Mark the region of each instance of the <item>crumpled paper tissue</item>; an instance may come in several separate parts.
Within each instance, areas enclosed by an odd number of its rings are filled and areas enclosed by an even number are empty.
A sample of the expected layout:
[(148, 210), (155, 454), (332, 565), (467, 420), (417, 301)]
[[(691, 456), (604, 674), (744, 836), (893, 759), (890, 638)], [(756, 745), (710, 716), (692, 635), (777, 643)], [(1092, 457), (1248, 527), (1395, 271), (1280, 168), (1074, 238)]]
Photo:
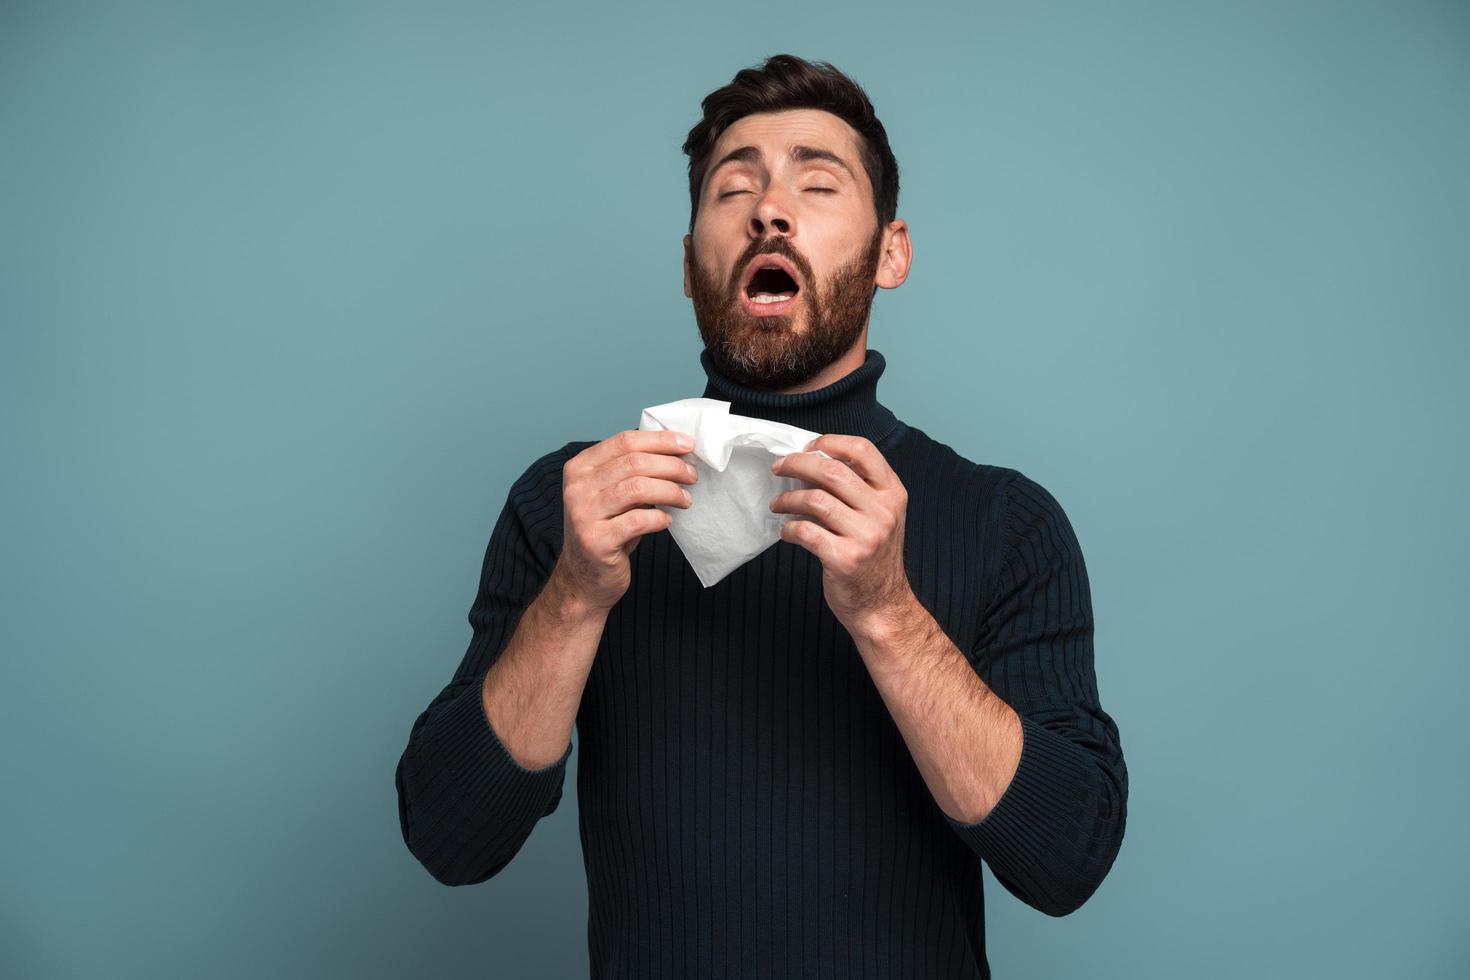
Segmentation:
[(705, 588), (712, 586), (780, 540), (781, 527), (789, 520), (809, 520), (805, 515), (776, 513), (769, 509), (770, 500), (784, 491), (813, 487), (812, 483), (771, 473), (770, 468), (776, 458), (802, 450), (821, 434), (788, 424), (729, 413), (731, 402), (697, 396), (642, 409), (639, 430), (675, 430), (694, 436), (695, 448), (681, 458), (695, 466), (699, 478), (695, 484), (681, 484), (691, 495), (691, 506), (654, 505), (671, 515), (670, 533)]

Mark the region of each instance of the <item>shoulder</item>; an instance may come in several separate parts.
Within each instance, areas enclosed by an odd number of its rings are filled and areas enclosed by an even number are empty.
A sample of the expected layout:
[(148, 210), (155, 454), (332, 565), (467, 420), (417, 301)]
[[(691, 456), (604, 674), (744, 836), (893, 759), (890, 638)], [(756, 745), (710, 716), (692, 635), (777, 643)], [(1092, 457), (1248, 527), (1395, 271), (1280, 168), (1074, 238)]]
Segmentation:
[(971, 459), (949, 444), (935, 438), (919, 427), (908, 425), (903, 438), (893, 451), (890, 462), (909, 488), (911, 497), (915, 488), (943, 494), (947, 499), (969, 504), (965, 510), (976, 515), (988, 526), (1007, 521), (1006, 487), (1021, 475), (1016, 469)]
[(924, 460), (922, 468), (937, 475), (948, 476), (967, 491), (983, 521), (998, 533), (1006, 559), (1028, 540), (1034, 545), (1051, 541), (1050, 548), (1078, 551), (1074, 528), (1058, 495), (1039, 479), (1015, 467), (973, 461), (950, 446), (929, 436), (921, 430), (912, 427), (907, 452)]
[(1030, 526), (1039, 522), (1064, 523), (1070, 527), (1070, 522), (1058, 497), (1044, 485), (1025, 473), (1013, 468), (999, 468), (1003, 492), (1011, 519), (1020, 526)]
[(512, 483), (507, 493), (501, 520), (506, 527), (518, 528), (518, 535), (535, 554), (545, 569), (549, 569), (559, 555), (563, 537), (563, 469), (567, 461), (595, 442), (590, 440), (568, 442), (529, 461)]
[(1086, 573), (1082, 550), (1073, 524), (1057, 495), (1036, 479), (1014, 468), (1004, 468), (1001, 494), (1007, 543), (1001, 557), (1001, 564), (1035, 570), (1044, 567), (1068, 567), (1085, 579)]
[(948, 485), (952, 490), (957, 484), (974, 494), (987, 498), (993, 496), (1013, 470), (972, 460), (947, 443), (935, 438), (921, 428), (906, 424), (903, 436), (886, 454), (891, 465), (907, 479), (912, 478), (916, 483)]
[(530, 461), (523, 469), (512, 485), (512, 495), (538, 497), (544, 500), (553, 497), (560, 498), (563, 469), (567, 462), (585, 449), (595, 444), (596, 440), (579, 440), (569, 442), (560, 447), (549, 451)]

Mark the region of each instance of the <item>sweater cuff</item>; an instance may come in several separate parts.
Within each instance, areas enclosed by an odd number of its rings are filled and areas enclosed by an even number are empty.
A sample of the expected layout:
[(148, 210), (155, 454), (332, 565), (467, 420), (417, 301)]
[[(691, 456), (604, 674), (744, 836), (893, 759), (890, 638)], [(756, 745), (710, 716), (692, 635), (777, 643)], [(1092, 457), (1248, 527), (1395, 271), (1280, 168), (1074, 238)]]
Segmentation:
[(1095, 785), (1099, 775), (1095, 762), (1083, 748), (1019, 713), (1023, 735), (1023, 749), (1015, 776), (994, 808), (978, 823), (960, 823), (944, 813), (946, 820), (965, 842), (990, 865), (996, 876), (1045, 893), (1048, 867), (1067, 852), (1086, 852)]
[(485, 807), (493, 807), (510, 817), (540, 818), (563, 784), (566, 763), (573, 749), (570, 741), (560, 759), (541, 769), (527, 769), (517, 762), (493, 729), (483, 708), (482, 682), (469, 684), (436, 718), (433, 740), (436, 744), (433, 750), (443, 761), (445, 774), (462, 796)]

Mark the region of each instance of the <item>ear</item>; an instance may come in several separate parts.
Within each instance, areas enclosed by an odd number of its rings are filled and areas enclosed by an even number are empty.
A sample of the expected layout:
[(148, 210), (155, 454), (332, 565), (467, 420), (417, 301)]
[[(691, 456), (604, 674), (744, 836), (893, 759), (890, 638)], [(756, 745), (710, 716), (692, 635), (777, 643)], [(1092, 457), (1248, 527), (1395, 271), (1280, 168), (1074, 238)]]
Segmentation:
[(880, 251), (879, 261), (875, 276), (875, 285), (885, 289), (896, 288), (904, 282), (911, 266), (912, 250), (906, 222), (900, 218), (890, 223), (884, 233)]
[(683, 267), (684, 295), (692, 299), (691, 256), (692, 235), (686, 233), (683, 237), (684, 254)]

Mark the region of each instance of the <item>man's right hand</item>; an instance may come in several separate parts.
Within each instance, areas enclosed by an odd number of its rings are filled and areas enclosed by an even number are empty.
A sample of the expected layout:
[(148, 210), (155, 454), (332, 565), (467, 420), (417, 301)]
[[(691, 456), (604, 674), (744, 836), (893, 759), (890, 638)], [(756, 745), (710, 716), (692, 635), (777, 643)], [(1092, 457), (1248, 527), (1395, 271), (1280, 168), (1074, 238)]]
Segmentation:
[(695, 466), (678, 457), (693, 451), (692, 437), (672, 430), (624, 430), (583, 450), (563, 465), (564, 543), (552, 575), (564, 591), (600, 613), (614, 606), (631, 584), (630, 555), (643, 535), (668, 527), (673, 519), (654, 504), (688, 507), (692, 499), (681, 485), (697, 482)]

